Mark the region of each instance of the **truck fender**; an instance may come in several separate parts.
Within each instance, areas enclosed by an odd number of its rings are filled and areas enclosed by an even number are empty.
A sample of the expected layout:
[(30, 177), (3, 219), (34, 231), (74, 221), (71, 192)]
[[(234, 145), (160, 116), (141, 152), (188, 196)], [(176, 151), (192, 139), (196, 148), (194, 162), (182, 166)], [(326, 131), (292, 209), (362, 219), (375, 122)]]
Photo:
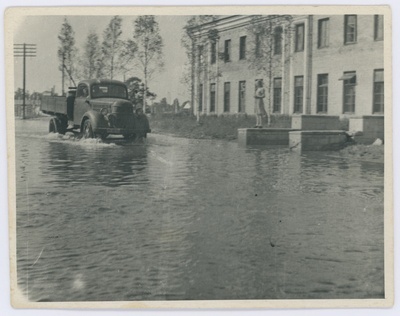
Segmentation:
[(101, 113), (97, 111), (89, 110), (83, 116), (81, 122), (81, 129), (82, 131), (84, 121), (88, 119), (90, 119), (92, 124), (93, 129), (95, 130), (99, 128), (108, 128), (108, 123), (105, 118)]

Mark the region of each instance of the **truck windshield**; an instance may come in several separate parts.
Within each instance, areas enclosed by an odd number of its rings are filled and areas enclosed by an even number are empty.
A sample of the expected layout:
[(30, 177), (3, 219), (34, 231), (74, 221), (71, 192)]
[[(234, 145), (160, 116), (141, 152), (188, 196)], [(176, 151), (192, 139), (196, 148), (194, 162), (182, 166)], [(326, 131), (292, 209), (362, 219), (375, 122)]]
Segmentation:
[(122, 86), (123, 85), (107, 84), (98, 84), (92, 86), (92, 98), (120, 98), (127, 99), (127, 92), (126, 87)]

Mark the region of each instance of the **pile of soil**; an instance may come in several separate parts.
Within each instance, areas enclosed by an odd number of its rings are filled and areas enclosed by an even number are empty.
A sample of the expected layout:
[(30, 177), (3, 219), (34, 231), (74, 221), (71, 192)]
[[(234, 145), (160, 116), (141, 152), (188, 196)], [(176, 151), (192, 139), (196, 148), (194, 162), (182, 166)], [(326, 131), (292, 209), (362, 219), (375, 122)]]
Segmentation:
[(347, 147), (340, 151), (340, 156), (347, 158), (352, 158), (354, 159), (367, 161), (383, 163), (384, 161), (384, 146), (382, 145), (353, 145)]

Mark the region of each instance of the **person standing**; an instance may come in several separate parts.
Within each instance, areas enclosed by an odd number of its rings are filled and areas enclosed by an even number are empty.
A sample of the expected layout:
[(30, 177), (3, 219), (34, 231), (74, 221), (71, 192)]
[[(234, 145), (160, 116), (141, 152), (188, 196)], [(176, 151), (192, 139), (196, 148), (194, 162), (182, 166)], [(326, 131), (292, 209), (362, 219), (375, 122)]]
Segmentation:
[(256, 83), (255, 100), (256, 125), (255, 128), (262, 128), (262, 117), (266, 115), (267, 115), (267, 113), (264, 106), (264, 102), (263, 100), (265, 97), (265, 90), (263, 86), (263, 82), (259, 79)]
[(137, 140), (142, 141), (147, 138), (147, 133), (151, 132), (148, 119), (142, 108), (137, 108), (135, 111), (135, 117), (134, 115), (136, 134)]

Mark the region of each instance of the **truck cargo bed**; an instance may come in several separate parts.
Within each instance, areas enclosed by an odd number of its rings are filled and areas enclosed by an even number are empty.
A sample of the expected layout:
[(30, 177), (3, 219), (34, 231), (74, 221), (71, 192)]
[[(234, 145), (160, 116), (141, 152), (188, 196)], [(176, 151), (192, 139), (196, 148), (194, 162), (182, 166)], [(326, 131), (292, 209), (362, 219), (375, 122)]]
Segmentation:
[(64, 96), (43, 96), (41, 104), (41, 111), (48, 114), (67, 114), (67, 106), (66, 97)]

